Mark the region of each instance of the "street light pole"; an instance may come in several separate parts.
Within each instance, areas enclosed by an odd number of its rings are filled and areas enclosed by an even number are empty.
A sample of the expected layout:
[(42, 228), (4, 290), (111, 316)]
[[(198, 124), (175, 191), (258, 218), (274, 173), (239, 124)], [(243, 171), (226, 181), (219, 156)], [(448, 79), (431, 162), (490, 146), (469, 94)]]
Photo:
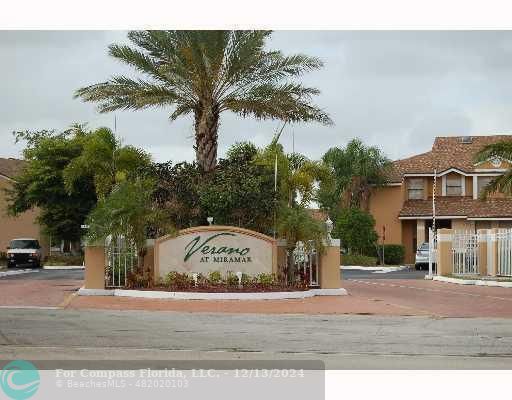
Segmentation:
[(270, 145), (275, 147), (275, 154), (274, 177), (274, 223), (273, 236), (275, 240), (276, 234), (277, 226), (276, 228), (277, 220), (277, 216), (276, 212), (277, 204), (277, 176), (278, 164), (277, 145), (281, 135), (285, 127), (288, 122), (289, 121), (285, 120), (280, 130), (275, 135)]

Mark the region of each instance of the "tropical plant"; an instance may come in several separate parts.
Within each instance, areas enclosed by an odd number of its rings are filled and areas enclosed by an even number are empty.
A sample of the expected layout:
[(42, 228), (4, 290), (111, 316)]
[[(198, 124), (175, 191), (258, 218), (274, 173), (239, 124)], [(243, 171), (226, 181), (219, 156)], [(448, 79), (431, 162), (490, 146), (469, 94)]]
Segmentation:
[[(477, 154), (475, 158), (475, 162), (482, 162), (494, 159), (507, 160), (512, 160), (512, 141), (505, 140), (499, 142), (490, 144), (483, 147)], [(510, 195), (512, 194), (512, 170), (510, 167), (504, 174), (497, 176), (489, 182), (480, 194), (480, 197), (484, 199), (490, 195), (491, 193), (498, 192), (504, 193)]]
[(134, 179), (143, 169), (148, 167), (151, 162), (151, 158), (147, 153), (140, 149), (130, 146), (122, 146), (120, 141), (109, 128), (100, 128), (82, 137), (82, 145), (83, 149), (79, 156), (73, 159), (65, 168), (63, 174), (67, 190), (71, 192), (76, 188), (76, 184), (84, 175), (89, 176), (93, 176), (96, 193), (99, 199), (104, 199), (114, 188), (119, 183), (126, 180)]
[(154, 182), (148, 178), (120, 182), (108, 196), (99, 200), (96, 207), (87, 218), (88, 227), (88, 241), (93, 242), (104, 242), (107, 237), (123, 237), (136, 246), (139, 257), (143, 258), (149, 228), (156, 230), (157, 237), (173, 231), (173, 227), (165, 217), (164, 213), (155, 206), (152, 197)]
[(23, 151), (23, 155), (26, 162), (22, 172), (13, 180), (12, 187), (7, 190), (9, 214), (16, 215), (36, 207), (38, 208), (38, 215), (37, 219), (44, 229), (45, 233), (51, 237), (53, 241), (67, 240), (75, 244), (74, 248), (78, 249), (78, 244), (83, 232), (81, 228), (88, 214), (97, 202), (92, 175), (85, 173), (73, 182), (73, 189), (71, 193), (66, 190), (64, 184), (63, 171), (74, 159), (82, 154), (85, 132), (80, 125), (73, 125), (71, 129), (61, 132), (44, 130), (40, 131), (27, 131), (15, 132), (16, 142), (26, 142), (26, 146)]
[(278, 223), (278, 231), (279, 237), (285, 239), (287, 244), (286, 248), (288, 253), (287, 264), (283, 272), (286, 280), (290, 283), (295, 280), (296, 272), (293, 266), (293, 259), (292, 255), (297, 245), (297, 242), (302, 242), (306, 249), (315, 248), (319, 253), (323, 252), (323, 241), (326, 237), (326, 230), (323, 223), (314, 219), (305, 208), (296, 206), (297, 207), (284, 207), (279, 210)]
[(341, 207), (360, 207), (367, 210), (368, 202), (372, 187), (383, 185), (386, 181), (386, 173), (391, 165), (389, 161), (377, 147), (367, 146), (359, 139), (352, 139), (345, 148), (334, 147), (328, 150), (322, 158), (324, 163), (331, 169), (334, 180), (321, 181), (319, 193), (319, 201), (323, 208), (328, 210), (331, 215), (336, 215)]
[(284, 207), (293, 207), (298, 206), (304, 208), (309, 206), (311, 201), (316, 199), (316, 184), (320, 181), (326, 181), (330, 179), (330, 173), (327, 167), (320, 162), (311, 160), (302, 154), (296, 153), (286, 154), (280, 144), (272, 144), (259, 153), (258, 159), (258, 163), (264, 165), (270, 170), (274, 170), (276, 163), (277, 165), (278, 199)]
[(213, 171), (217, 162), (218, 132), (221, 112), (231, 111), (243, 117), (251, 115), (258, 119), (276, 119), (290, 122), (317, 121), (326, 124), (332, 123), (328, 115), (312, 103), (312, 97), (320, 93), (317, 89), (305, 86), (296, 79), (306, 72), (322, 68), (322, 63), (319, 59), (301, 54), (286, 56), (279, 51), (264, 49), (266, 41), (271, 35), (271, 31), (130, 31), (127, 36), (134, 46), (113, 44), (109, 48), (111, 56), (133, 67), (147, 78), (132, 79), (126, 76), (115, 76), (108, 81), (78, 89), (75, 95), (88, 102), (98, 102), (100, 112), (108, 112), (121, 109), (136, 110), (154, 107), (172, 107), (171, 121), (188, 114), (194, 115), (196, 161), (203, 171)]

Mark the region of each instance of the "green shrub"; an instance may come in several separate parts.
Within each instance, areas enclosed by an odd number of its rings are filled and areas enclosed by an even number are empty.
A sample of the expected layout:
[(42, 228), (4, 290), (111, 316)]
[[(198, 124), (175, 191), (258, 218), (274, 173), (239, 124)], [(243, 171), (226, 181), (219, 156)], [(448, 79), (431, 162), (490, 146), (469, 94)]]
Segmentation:
[(7, 253), (5, 252), (0, 252), (0, 261), (6, 261), (7, 259)]
[(341, 256), (342, 264), (342, 265), (346, 265), (369, 266), (375, 266), (377, 262), (377, 258), (375, 257), (359, 255), (349, 254), (345, 254)]
[(153, 281), (152, 276), (144, 271), (132, 271), (128, 273), (126, 281), (126, 288), (131, 289), (148, 288), (152, 287)]
[(242, 286), (246, 286), (250, 285), (253, 281), (253, 278), (249, 275), (243, 272), (241, 280)]
[(341, 239), (342, 246), (348, 249), (352, 253), (364, 254), (369, 249), (373, 248), (378, 238), (378, 236), (375, 230), (375, 221), (372, 215), (363, 211), (358, 208), (346, 208), (341, 211), (334, 225), (333, 236)]
[[(405, 252), (405, 248), (403, 245), (395, 244), (384, 244), (384, 250), (385, 264), (394, 265), (398, 265), (404, 263)], [(369, 255), (373, 256), (378, 257), (379, 261), (382, 259), (382, 245), (378, 245), (378, 250), (374, 249)]]
[(223, 279), (222, 275), (220, 271), (216, 270), (217, 271), (210, 271), (208, 275), (208, 279), (211, 284), (219, 284)]
[(194, 286), (194, 282), (193, 278), (185, 273), (181, 273), (176, 271), (171, 271), (165, 276), (164, 281), (165, 285), (171, 288), (176, 289), (187, 289)]
[(257, 276), (257, 281), (262, 285), (266, 286), (270, 286), (275, 282), (275, 278), (273, 274), (261, 273)]
[(66, 266), (79, 266), (83, 265), (84, 260), (82, 255), (78, 256), (66, 255), (57, 254), (59, 255), (54, 255), (48, 256), (44, 262), (45, 265)]

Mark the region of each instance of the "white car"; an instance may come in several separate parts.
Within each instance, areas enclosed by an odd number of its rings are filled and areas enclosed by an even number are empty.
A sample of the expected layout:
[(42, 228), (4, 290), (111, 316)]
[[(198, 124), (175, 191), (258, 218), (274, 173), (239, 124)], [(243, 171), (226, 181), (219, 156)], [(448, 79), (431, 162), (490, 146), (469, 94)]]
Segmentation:
[(418, 249), (416, 253), (415, 262), (415, 266), (416, 270), (420, 270), (424, 268), (428, 270), (429, 262), (429, 243), (425, 241)]
[(12, 239), (7, 250), (7, 264), (8, 268), (21, 266), (32, 267), (36, 267), (38, 268), (42, 266), (42, 254), (41, 247), (37, 239), (29, 238)]

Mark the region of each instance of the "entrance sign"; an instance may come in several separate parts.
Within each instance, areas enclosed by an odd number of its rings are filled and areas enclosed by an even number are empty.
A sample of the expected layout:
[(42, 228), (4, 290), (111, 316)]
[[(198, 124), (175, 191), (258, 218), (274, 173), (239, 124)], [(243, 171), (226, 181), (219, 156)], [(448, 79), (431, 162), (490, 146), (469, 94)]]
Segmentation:
[(190, 273), (200, 273), (207, 274), (211, 271), (219, 271), (224, 274), (229, 271), (234, 273), (241, 272), (251, 275), (256, 275), (260, 273), (271, 273), (277, 271), (277, 248), (276, 241), (270, 237), (254, 231), (228, 226), (201, 226), (187, 229), (180, 231), (177, 236), (165, 236), (156, 240), (155, 245), (155, 276), (163, 277), (171, 271)]

